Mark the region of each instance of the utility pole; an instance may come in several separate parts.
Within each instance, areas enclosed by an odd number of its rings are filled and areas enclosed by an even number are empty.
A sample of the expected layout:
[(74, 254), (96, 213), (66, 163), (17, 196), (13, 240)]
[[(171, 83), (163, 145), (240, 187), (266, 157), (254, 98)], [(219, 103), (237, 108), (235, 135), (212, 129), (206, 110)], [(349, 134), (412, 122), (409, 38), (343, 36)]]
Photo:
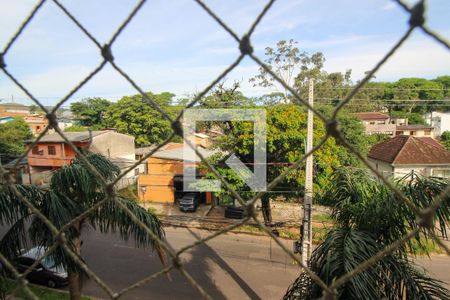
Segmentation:
[[(312, 226), (311, 222), (312, 210), (313, 184), (313, 155), (311, 154), (306, 158), (305, 183), (304, 201), (303, 205), (304, 215), (302, 225), (301, 251), (302, 263), (307, 266), (311, 257), (312, 247)], [(307, 130), (306, 153), (309, 153), (313, 147), (313, 119), (314, 115), (312, 110), (308, 108)], [(308, 102), (311, 107), (313, 106), (314, 88), (314, 84), (313, 79), (309, 79), (309, 89)]]

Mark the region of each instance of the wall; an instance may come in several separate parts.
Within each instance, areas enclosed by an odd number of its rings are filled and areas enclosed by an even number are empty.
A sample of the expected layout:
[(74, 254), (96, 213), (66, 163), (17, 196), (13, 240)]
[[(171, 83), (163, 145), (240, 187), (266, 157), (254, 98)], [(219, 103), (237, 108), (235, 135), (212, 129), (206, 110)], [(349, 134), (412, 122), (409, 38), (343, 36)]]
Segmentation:
[(396, 126), (395, 124), (391, 124), (391, 120), (389, 119), (382, 119), (384, 120), (378, 119), (380, 120), (362, 120), (362, 124), (364, 125), (366, 134), (373, 134), (377, 133), (390, 134), (394, 137)]
[(93, 140), (89, 150), (93, 152), (102, 154), (107, 157), (119, 157), (134, 160), (135, 158), (135, 152), (134, 137), (114, 132), (115, 131), (110, 131), (93, 137)]
[(400, 130), (396, 131), (396, 135), (409, 135), (419, 137), (428, 137), (435, 138), (435, 132), (431, 129), (421, 129), (417, 130)]
[[(175, 160), (162, 159), (150, 157), (147, 161), (148, 174), (139, 176), (138, 181), (138, 191), (140, 200), (156, 202), (166, 202), (173, 203), (175, 199), (174, 197), (173, 176), (183, 174), (183, 162)], [(146, 191), (144, 193), (142, 188)]]
[(396, 178), (401, 178), (409, 174), (413, 171), (420, 174), (424, 176), (435, 176), (447, 178), (450, 178), (450, 165), (438, 165), (434, 166), (426, 165), (409, 165), (393, 166), (389, 163), (368, 158), (369, 163), (377, 170), (386, 178), (389, 178), (393, 176)]
[(368, 158), (368, 161), (371, 165), (374, 168), (386, 178), (390, 177), (392, 174), (394, 169), (393, 169), (392, 165), (386, 162), (381, 161)]
[(450, 113), (434, 112), (432, 112), (432, 114), (427, 113), (425, 117), (430, 126), (436, 127), (435, 128), (435, 132), (436, 136), (440, 136), (444, 131), (450, 131)]
[[(75, 153), (73, 149), (69, 146), (62, 143), (41, 143), (36, 146), (40, 154), (34, 154), (30, 151), (27, 156), (29, 165), (32, 167), (36, 167), (36, 166), (56, 168), (66, 165), (70, 164), (71, 159), (75, 158)], [(48, 154), (48, 146), (55, 146), (55, 155)]]

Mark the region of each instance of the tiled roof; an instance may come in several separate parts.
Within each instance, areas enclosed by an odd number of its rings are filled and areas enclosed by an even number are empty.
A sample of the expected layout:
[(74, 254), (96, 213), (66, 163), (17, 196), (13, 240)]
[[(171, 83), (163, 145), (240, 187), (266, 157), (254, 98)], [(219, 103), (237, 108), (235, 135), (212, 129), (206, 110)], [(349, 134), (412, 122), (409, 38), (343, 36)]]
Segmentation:
[(389, 116), (386, 114), (381, 113), (377, 112), (362, 112), (360, 113), (356, 113), (356, 115), (359, 119), (364, 120), (384, 120), (389, 119)]
[[(89, 139), (89, 131), (85, 131), (83, 132), (64, 132), (64, 134), (69, 141), (73, 142), (77, 142), (88, 141)], [(57, 142), (64, 142), (63, 138), (57, 133), (52, 134), (44, 135), (39, 141), (40, 143)], [(93, 137), (109, 132), (107, 131), (91, 131)], [(31, 142), (34, 140), (30, 140), (26, 142)]]
[(411, 124), (413, 125), (401, 125), (397, 126), (397, 130), (418, 130), (429, 129), (433, 129), (434, 127), (427, 125), (415, 124)]
[(423, 165), (450, 164), (450, 152), (448, 151), (436, 141), (427, 137), (421, 138), (412, 136), (400, 135), (379, 144), (373, 146), (369, 152), (368, 157), (374, 159), (390, 163), (394, 165)]
[[(175, 160), (188, 160), (183, 158), (184, 154), (183, 156), (185, 146), (186, 147), (190, 147), (188, 145), (184, 146), (181, 143), (181, 147), (174, 148), (162, 150), (158, 151), (152, 155), (152, 157), (164, 159)], [(215, 154), (221, 152), (218, 150), (213, 150), (205, 149), (201, 147), (198, 147), (197, 150), (206, 158), (207, 158)], [(197, 162), (201, 162), (201, 160), (199, 156), (195, 155), (194, 161)]]

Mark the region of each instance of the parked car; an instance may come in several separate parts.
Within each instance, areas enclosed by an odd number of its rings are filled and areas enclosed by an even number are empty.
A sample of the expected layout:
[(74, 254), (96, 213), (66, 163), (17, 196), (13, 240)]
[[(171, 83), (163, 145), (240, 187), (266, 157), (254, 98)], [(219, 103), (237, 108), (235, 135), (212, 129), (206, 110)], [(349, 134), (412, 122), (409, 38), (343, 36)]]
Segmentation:
[[(26, 277), (29, 281), (45, 285), (52, 288), (60, 286), (64, 286), (68, 284), (68, 278), (67, 271), (61, 266), (55, 266), (55, 262), (52, 256), (50, 255), (42, 260)], [(15, 262), (18, 272), (22, 273), (26, 271), (35, 261), (42, 257), (46, 250), (44, 247), (36, 247), (31, 249), (27, 252), (18, 257)]]
[(200, 194), (198, 193), (185, 193), (179, 202), (180, 211), (189, 212), (187, 211), (194, 212), (195, 212), (199, 204), (200, 199)]

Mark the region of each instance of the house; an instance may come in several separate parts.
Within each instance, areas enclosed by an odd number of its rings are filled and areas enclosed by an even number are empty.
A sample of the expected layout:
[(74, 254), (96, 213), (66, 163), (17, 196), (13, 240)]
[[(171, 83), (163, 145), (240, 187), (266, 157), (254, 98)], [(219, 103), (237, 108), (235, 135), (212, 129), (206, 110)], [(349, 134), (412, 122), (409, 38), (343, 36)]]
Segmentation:
[(434, 133), (436, 137), (438, 137), (443, 134), (442, 133), (446, 131), (450, 131), (450, 112), (433, 112), (425, 114), (425, 119), (430, 127), (434, 127)]
[[(196, 155), (195, 161), (186, 161), (183, 157), (184, 147), (190, 146), (179, 143), (170, 143), (153, 154), (147, 161), (147, 173), (139, 176), (138, 183), (138, 191), (140, 200), (144, 201), (174, 203), (176, 199), (181, 198), (183, 194), (183, 174), (184, 164), (188, 164), (192, 166), (198, 166), (201, 162), (200, 157)], [(206, 149), (198, 146), (197, 150), (206, 158), (210, 157), (219, 151)], [(206, 203), (211, 203), (212, 196), (210, 192), (202, 194)]]
[(407, 135), (419, 137), (428, 137), (435, 138), (434, 129), (432, 126), (417, 124), (412, 124), (414, 125), (409, 125), (397, 126), (396, 131), (396, 135)]
[(42, 133), (48, 125), (48, 121), (47, 118), (40, 116), (26, 116), (23, 118), (25, 122), (29, 127), (31, 131), (34, 136), (37, 136)]
[(447, 150), (435, 140), (429, 137), (417, 137), (409, 135), (399, 135), (382, 143), (373, 146), (369, 152), (368, 159), (371, 165), (385, 177), (401, 177), (414, 171), (425, 176), (433, 176), (446, 178), (450, 178), (450, 152)]
[(364, 126), (366, 130), (366, 134), (386, 134), (394, 136), (396, 131), (396, 127), (399, 125), (406, 125), (408, 121), (407, 119), (399, 118), (392, 118), (388, 115), (383, 113), (375, 112), (363, 112), (359, 113), (355, 113), (356, 117), (360, 119)]
[[(123, 159), (120, 161), (122, 168), (122, 172), (135, 163), (135, 154), (134, 137), (127, 135), (118, 133), (112, 130), (101, 130), (103, 131), (65, 132), (65, 136), (73, 145), (79, 149), (84, 149), (95, 153), (99, 153), (111, 159)], [(76, 154), (70, 145), (58, 134), (56, 133), (43, 136), (27, 155), (31, 175), (36, 174), (41, 172), (54, 170), (62, 166), (70, 164), (71, 160), (75, 158)], [(143, 173), (144, 168), (141, 166), (136, 170), (131, 171), (124, 178), (137, 178), (136, 174)], [(32, 140), (26, 142), (28, 146), (31, 146)]]

